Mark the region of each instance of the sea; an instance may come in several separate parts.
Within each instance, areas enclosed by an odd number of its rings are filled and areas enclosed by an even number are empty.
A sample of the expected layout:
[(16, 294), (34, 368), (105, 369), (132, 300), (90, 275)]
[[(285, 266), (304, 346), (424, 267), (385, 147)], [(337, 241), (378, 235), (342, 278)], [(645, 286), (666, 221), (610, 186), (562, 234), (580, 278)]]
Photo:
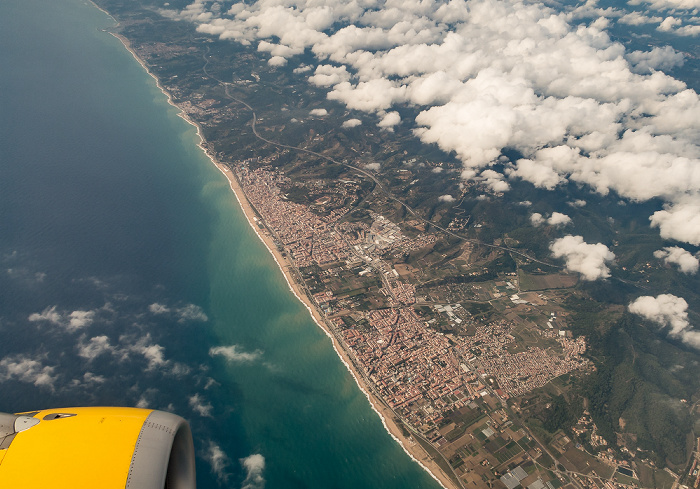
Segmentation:
[(96, 405), (139, 406), (172, 411), (188, 419), (194, 432), (198, 488), (436, 488), (440, 486), (386, 432), (380, 419), (334, 351), (330, 341), (291, 292), (281, 272), (242, 214), (225, 178), (200, 150), (195, 129), (180, 117), (153, 80), (118, 40), (103, 30), (114, 25), (113, 19), (84, 0), (1, 0), (0, 5), (0, 412), (17, 412), (53, 407)]

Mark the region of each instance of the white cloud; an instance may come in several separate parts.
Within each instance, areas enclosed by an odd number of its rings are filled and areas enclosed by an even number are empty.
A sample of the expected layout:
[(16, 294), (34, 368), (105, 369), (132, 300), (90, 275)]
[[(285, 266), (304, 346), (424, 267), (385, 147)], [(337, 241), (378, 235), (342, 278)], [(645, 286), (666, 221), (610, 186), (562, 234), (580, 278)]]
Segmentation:
[(88, 326), (93, 323), (95, 315), (95, 311), (90, 311), (76, 310), (68, 314), (58, 311), (56, 305), (45, 309), (40, 313), (33, 313), (27, 319), (32, 322), (47, 322), (64, 328), (71, 333)]
[(677, 35), (691, 37), (696, 37), (700, 36), (700, 25), (686, 25), (677, 28), (672, 32)]
[(63, 321), (62, 315), (56, 311), (57, 306), (53, 306), (45, 309), (40, 313), (34, 313), (29, 316), (28, 320), (32, 322), (37, 322), (46, 321), (57, 325), (61, 325)]
[(690, 10), (700, 8), (700, 0), (630, 0), (629, 5), (647, 5), (654, 9), (659, 10), (673, 9)]
[(251, 362), (259, 358), (263, 353), (259, 350), (252, 352), (247, 352), (239, 350), (239, 347), (235, 345), (229, 346), (219, 346), (210, 348), (209, 353), (210, 356), (223, 356), (227, 361), (234, 362)]
[(586, 201), (581, 199), (579, 199), (572, 201), (568, 202), (568, 206), (569, 205), (573, 207), (582, 207), (586, 206), (587, 202)]
[(316, 67), (314, 74), (308, 78), (311, 83), (317, 86), (327, 87), (336, 85), (342, 82), (346, 82), (351, 78), (345, 66), (320, 65)]
[(650, 72), (653, 70), (667, 70), (684, 65), (684, 57), (683, 53), (675, 51), (671, 46), (666, 46), (662, 48), (656, 46), (651, 50), (646, 52), (640, 51), (634, 51), (626, 54), (626, 59), (632, 63), (636, 71), (641, 72)]
[(547, 221), (548, 224), (554, 226), (563, 226), (571, 223), (571, 218), (565, 214), (557, 212), (553, 212), (549, 219)]
[(531, 224), (536, 227), (541, 225), (546, 222), (546, 221), (542, 214), (540, 213), (533, 213), (530, 217)]
[(592, 244), (586, 243), (581, 236), (576, 236), (568, 235), (564, 237), (556, 240), (550, 245), (550, 249), (554, 258), (564, 258), (568, 270), (580, 273), (583, 280), (592, 281), (609, 277), (611, 273), (605, 263), (614, 260), (615, 256), (603, 243)]
[(189, 321), (204, 322), (208, 321), (208, 317), (204, 312), (201, 307), (193, 304), (189, 304), (185, 306), (177, 309), (177, 313), (179, 316), (178, 322), (182, 323)]
[(381, 166), (381, 164), (377, 162), (373, 162), (375, 163), (371, 163), (364, 165), (364, 168), (369, 170), (377, 172), (380, 170)]
[(75, 331), (90, 325), (93, 322), (95, 313), (92, 311), (87, 311), (77, 310), (70, 313), (68, 320), (67, 329), (70, 331)]
[(149, 306), (149, 311), (152, 313), (157, 315), (169, 313), (170, 309), (165, 305), (158, 303), (154, 303), (150, 305)]
[(210, 464), (212, 473), (214, 473), (219, 481), (223, 483), (227, 482), (229, 475), (226, 470), (230, 462), (228, 457), (219, 446), (212, 441), (209, 441), (209, 444), (203, 456), (206, 461)]
[[(310, 51), (318, 62), (309, 82), (329, 88), (328, 98), (378, 116), (386, 128), (394, 127), (386, 117), (401, 106), (413, 106), (417, 114), (411, 122), (419, 139), (453, 153), (462, 161), (467, 178), (478, 176), (495, 193), (510, 189), (503, 175), (491, 168), (506, 147), (519, 151), (523, 157), (503, 170), (508, 178), (526, 180), (541, 188), (552, 189), (567, 182), (579, 183), (604, 196), (613, 191), (624, 199), (639, 201), (661, 198), (670, 210), (700, 199), (700, 97), (681, 82), (657, 70), (678, 66), (682, 55), (665, 48), (629, 53), (606, 33), (607, 16), (629, 23), (652, 22), (679, 35), (699, 35), (700, 26), (677, 20), (685, 16), (676, 11), (697, 8), (697, 0), (645, 0), (651, 8), (668, 9), (674, 14), (663, 19), (629, 14), (617, 9), (597, 9), (594, 2), (566, 13), (537, 2), (475, 0), (442, 2), (338, 2), (334, 0), (298, 0), (289, 5), (262, 0), (233, 5), (226, 17), (201, 0), (180, 11), (165, 11), (168, 16), (197, 23), (199, 31), (246, 44), (257, 43), (260, 50), (286, 57)], [(689, 223), (683, 231), (674, 222), (666, 226), (668, 208), (652, 218), (662, 233), (685, 242), (695, 238)], [(574, 21), (588, 12), (598, 17), (587, 25)]]
[(386, 113), (378, 123), (377, 126), (385, 130), (393, 131), (393, 127), (401, 123), (401, 118), (398, 112), (393, 111), (393, 112)]
[(637, 11), (633, 11), (625, 14), (621, 16), (617, 21), (623, 24), (636, 26), (640, 25), (658, 23), (659, 23), (664, 19), (657, 16), (648, 16), (641, 13)]
[(506, 172), (510, 178), (520, 178), (533, 184), (537, 187), (552, 190), (557, 186), (566, 180), (556, 171), (550, 167), (529, 159), (519, 159), (515, 167), (506, 169)]
[(97, 375), (91, 372), (85, 372), (81, 378), (73, 378), (68, 385), (68, 387), (76, 388), (93, 389), (98, 385), (105, 383), (107, 379), (101, 375)]
[(455, 199), (452, 195), (446, 194), (438, 197), (438, 200), (441, 202), (451, 203), (455, 201)]
[(638, 298), (629, 305), (629, 311), (656, 323), (662, 327), (669, 327), (668, 335), (674, 338), (679, 339), (685, 343), (696, 348), (700, 348), (700, 331), (693, 330), (689, 323), (687, 310), (688, 306), (687, 302), (683, 298), (668, 294), (661, 294), (656, 297), (648, 296), (643, 296)]
[(158, 390), (155, 388), (149, 388), (144, 390), (140, 396), (138, 402), (136, 403), (136, 407), (144, 409), (148, 408), (153, 406), (154, 402), (154, 398), (158, 395)]
[(136, 407), (142, 409), (147, 409), (151, 406), (150, 405), (149, 401), (143, 394), (139, 399), (135, 406)]
[(87, 343), (80, 342), (77, 347), (78, 349), (78, 355), (87, 360), (90, 361), (105, 353), (115, 353), (115, 348), (111, 345), (107, 336), (102, 335), (91, 338)]
[(279, 67), (286, 66), (287, 62), (288, 62), (287, 59), (281, 56), (273, 56), (268, 60), (268, 64), (271, 66)]
[(133, 337), (126, 335), (120, 336), (119, 341), (120, 345), (127, 345), (125, 346), (113, 349), (113, 353), (122, 360), (127, 359), (132, 354), (141, 355), (147, 362), (147, 370), (149, 371), (171, 367), (171, 361), (165, 359), (163, 346), (153, 343), (150, 333), (134, 341)]
[(316, 116), (321, 117), (328, 115), (328, 111), (326, 109), (320, 108), (318, 109), (313, 109), (310, 111), (310, 115), (312, 116)]
[(94, 374), (91, 372), (85, 372), (83, 376), (83, 383), (88, 385), (93, 384), (100, 384), (104, 383), (106, 380), (105, 376)]
[(328, 94), (327, 98), (331, 100), (336, 100), (342, 102), (349, 108), (368, 112), (379, 112), (387, 110), (396, 103), (405, 101), (405, 86), (401, 85), (396, 82), (385, 79), (374, 79), (367, 81), (362, 81), (354, 85), (349, 82), (343, 82), (336, 85)]
[(509, 190), (510, 186), (504, 179), (503, 175), (491, 169), (483, 170), (477, 179), (483, 181), (492, 191), (497, 192), (505, 192)]
[(677, 203), (664, 206), (664, 210), (657, 211), (650, 218), (652, 227), (659, 227), (661, 237), (689, 243), (696, 246), (700, 245), (700, 195), (693, 199), (689, 198), (680, 199)]
[(664, 32), (671, 31), (682, 24), (682, 20), (672, 16), (668, 16), (663, 20), (657, 28), (657, 30)]
[(546, 219), (542, 214), (538, 213), (534, 213), (530, 216), (530, 220), (533, 226), (539, 226), (546, 223), (551, 226), (563, 226), (571, 223), (571, 218), (564, 214), (557, 212), (553, 212), (551, 216)]
[[(261, 41), (258, 46), (258, 51), (263, 52), (268, 52), (274, 56), (272, 57), (280, 57), (284, 58), (298, 54), (301, 54), (302, 50), (292, 48), (288, 46), (277, 44), (272, 43), (265, 41)], [(286, 59), (285, 62), (286, 65)]]
[(700, 260), (686, 250), (677, 246), (675, 247), (666, 247), (662, 250), (658, 250), (653, 253), (656, 258), (664, 260), (665, 263), (670, 264), (668, 263), (676, 264), (681, 272), (688, 274), (695, 274), (700, 267)]
[(136, 349), (139, 353), (143, 354), (144, 358), (148, 361), (148, 370), (152, 370), (164, 365), (166, 361), (163, 353), (165, 348), (160, 345), (156, 344), (150, 344), (136, 347)]
[(242, 489), (262, 489), (265, 485), (265, 481), (263, 474), (265, 467), (265, 458), (260, 454), (253, 454), (241, 460), (240, 461), (247, 474), (242, 486)]
[(3, 358), (0, 362), (0, 382), (11, 380), (15, 380), (32, 384), (38, 387), (43, 387), (53, 391), (55, 390), (54, 385), (57, 379), (57, 375), (54, 375), (55, 367), (44, 365), (41, 358), (32, 358), (26, 355), (19, 354)]
[(361, 125), (362, 121), (360, 119), (352, 118), (354, 119), (349, 119), (343, 122), (342, 125), (343, 128), (353, 128)]
[(213, 406), (209, 403), (201, 396), (197, 393), (188, 398), (190, 408), (199, 415), (203, 417), (212, 417), (211, 413)]

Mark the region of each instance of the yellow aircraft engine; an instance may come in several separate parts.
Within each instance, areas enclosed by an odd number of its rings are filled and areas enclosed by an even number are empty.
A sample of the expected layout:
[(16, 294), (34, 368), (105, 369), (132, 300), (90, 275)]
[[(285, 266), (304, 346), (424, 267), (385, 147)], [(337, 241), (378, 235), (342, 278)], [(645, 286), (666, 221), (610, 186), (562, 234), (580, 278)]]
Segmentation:
[(29, 413), (11, 414), (0, 413), (0, 489), (196, 489), (193, 442), (189, 426), (183, 418), (170, 413), (148, 409), (103, 407), (86, 407), (43, 410)]

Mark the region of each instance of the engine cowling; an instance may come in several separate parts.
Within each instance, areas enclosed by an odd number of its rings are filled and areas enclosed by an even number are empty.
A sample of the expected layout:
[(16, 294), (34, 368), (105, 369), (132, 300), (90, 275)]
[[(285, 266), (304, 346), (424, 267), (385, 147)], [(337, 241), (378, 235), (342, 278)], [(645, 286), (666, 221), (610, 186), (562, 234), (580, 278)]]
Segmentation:
[(183, 418), (167, 412), (136, 408), (88, 407), (53, 409), (13, 415), (0, 413), (0, 488), (43, 489), (47, 488), (62, 489), (96, 488), (109, 489), (196, 489), (193, 441), (189, 425)]

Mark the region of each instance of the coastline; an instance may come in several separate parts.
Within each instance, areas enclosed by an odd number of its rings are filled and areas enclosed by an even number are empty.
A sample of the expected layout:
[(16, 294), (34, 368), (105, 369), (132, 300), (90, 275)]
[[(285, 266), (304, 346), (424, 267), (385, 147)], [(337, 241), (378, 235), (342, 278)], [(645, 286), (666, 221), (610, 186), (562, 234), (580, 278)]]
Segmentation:
[[(361, 373), (357, 371), (347, 352), (328, 328), (325, 320), (292, 276), (293, 264), (281, 254), (274, 242), (273, 238), (267, 229), (260, 229), (255, 222), (257, 214), (250, 203), (232, 170), (220, 162), (208, 151), (199, 125), (188, 117), (186, 113), (173, 101), (169, 92), (160, 84), (160, 80), (151, 72), (145, 63), (132, 48), (129, 40), (117, 33), (108, 33), (118, 39), (140, 65), (154, 80), (158, 89), (165, 95), (169, 104), (178, 110), (178, 116), (195, 127), (199, 141), (198, 146), (212, 163), (226, 178), (233, 193), (250, 226), (271, 255), (282, 273), (290, 290), (309, 312), (314, 322), (331, 340), (334, 350), (353, 378), (358, 387), (368, 400), (372, 409), (378, 414), (385, 429), (411, 459), (417, 463), (436, 481), (445, 489), (461, 489), (447, 475), (418, 443), (405, 436), (400, 426), (396, 423), (393, 413), (371, 390), (362, 379)], [(91, 2), (97, 8), (114, 19), (110, 14)]]

